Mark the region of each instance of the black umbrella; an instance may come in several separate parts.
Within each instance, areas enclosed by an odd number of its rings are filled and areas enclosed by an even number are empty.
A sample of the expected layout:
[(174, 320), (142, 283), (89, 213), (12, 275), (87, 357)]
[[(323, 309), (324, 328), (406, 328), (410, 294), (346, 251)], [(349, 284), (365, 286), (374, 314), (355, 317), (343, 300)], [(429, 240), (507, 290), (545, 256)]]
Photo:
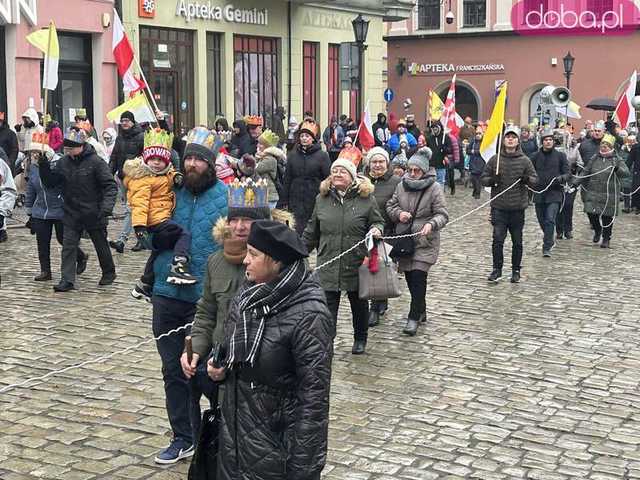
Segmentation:
[(592, 100), (585, 107), (595, 110), (608, 111), (614, 111), (616, 107), (617, 102), (613, 99), (608, 98), (604, 97), (600, 97)]

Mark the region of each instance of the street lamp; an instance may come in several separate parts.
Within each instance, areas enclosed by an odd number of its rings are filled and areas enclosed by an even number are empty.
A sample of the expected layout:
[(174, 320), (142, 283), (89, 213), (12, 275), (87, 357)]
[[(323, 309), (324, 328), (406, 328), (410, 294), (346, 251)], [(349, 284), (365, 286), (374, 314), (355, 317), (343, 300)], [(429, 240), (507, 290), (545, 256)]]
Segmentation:
[(369, 21), (364, 19), (360, 13), (352, 22), (353, 31), (358, 50), (358, 83), (357, 106), (358, 123), (362, 112), (363, 78), (363, 67), (364, 51), (367, 49), (365, 44), (368, 32), (369, 25)]
[(566, 88), (569, 89), (570, 85), (570, 77), (572, 74), (573, 67), (575, 60), (575, 59), (571, 54), (569, 51), (565, 57), (563, 57), (564, 71), (565, 76), (566, 80)]

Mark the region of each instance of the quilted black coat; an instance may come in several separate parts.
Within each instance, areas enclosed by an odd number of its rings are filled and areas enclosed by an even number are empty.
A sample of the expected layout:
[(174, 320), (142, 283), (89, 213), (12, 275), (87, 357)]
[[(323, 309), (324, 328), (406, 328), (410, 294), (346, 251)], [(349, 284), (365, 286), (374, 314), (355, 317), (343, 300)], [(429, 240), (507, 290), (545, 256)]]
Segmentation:
[[(266, 319), (262, 342), (253, 367), (247, 366), (228, 371), (224, 387), (225, 394), (221, 408), (219, 470), (216, 480), (318, 480), (326, 461), (329, 414), (329, 398), (334, 329), (322, 288), (315, 274), (308, 277), (297, 291), (293, 292), (280, 311)], [(230, 308), (230, 315), (225, 321), (225, 337), (230, 338), (236, 321), (240, 321), (237, 295)]]

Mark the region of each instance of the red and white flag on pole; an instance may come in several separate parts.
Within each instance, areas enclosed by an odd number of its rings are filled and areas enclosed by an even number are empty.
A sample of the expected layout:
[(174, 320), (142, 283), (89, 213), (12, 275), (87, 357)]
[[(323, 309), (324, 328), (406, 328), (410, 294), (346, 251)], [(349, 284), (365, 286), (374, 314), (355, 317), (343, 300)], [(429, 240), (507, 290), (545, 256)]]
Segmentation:
[(374, 131), (373, 133), (372, 127), (371, 118), (369, 110), (369, 103), (368, 101), (362, 116), (358, 131), (358, 136), (360, 143), (364, 150), (368, 150), (375, 146)]
[(144, 88), (145, 84), (135, 77), (133, 69), (134, 55), (134, 51), (124, 30), (123, 26), (116, 10), (114, 8), (113, 32), (112, 47), (114, 56), (117, 66), (119, 76), (122, 78), (125, 95), (129, 96), (133, 93)]
[(627, 128), (631, 123), (636, 122), (636, 111), (632, 104), (632, 101), (635, 95), (637, 80), (637, 73), (635, 69), (629, 80), (628, 86), (625, 92), (623, 92), (618, 101), (614, 115), (618, 120), (622, 128)]
[(456, 113), (455, 98), (455, 88), (456, 74), (454, 74), (445, 102), (443, 113), (441, 119), (445, 122), (443, 123), (444, 129), (444, 133), (449, 133), (457, 137), (460, 129), (464, 122), (460, 116)]

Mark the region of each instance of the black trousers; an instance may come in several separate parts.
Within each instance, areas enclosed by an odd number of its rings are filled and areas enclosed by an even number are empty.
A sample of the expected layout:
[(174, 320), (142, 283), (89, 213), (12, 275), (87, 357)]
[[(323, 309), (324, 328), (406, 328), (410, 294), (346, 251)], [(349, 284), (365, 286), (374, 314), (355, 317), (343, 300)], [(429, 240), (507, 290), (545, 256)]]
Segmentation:
[[(347, 293), (351, 308), (354, 336), (355, 340), (366, 340), (368, 335), (368, 301), (360, 299), (357, 291), (352, 291)], [(338, 311), (340, 303), (341, 291), (325, 291), (328, 307), (333, 317), (335, 323), (337, 326)]]
[(597, 214), (588, 214), (589, 221), (593, 229), (596, 234), (601, 234), (603, 239), (609, 240), (611, 239), (613, 224), (612, 226), (613, 217), (607, 216), (602, 216), (602, 225), (600, 221), (600, 216)]
[(421, 316), (426, 314), (426, 301), (427, 279), (427, 272), (419, 270), (413, 270), (405, 272), (405, 278), (411, 297), (410, 310), (408, 316), (408, 318), (415, 320), (420, 320)]
[(148, 232), (153, 235), (152, 237), (151, 253), (147, 261), (141, 280), (145, 285), (153, 285), (155, 279), (154, 270), (154, 263), (159, 254), (166, 250), (172, 249), (174, 253), (174, 257), (183, 257), (189, 259), (189, 253), (191, 242), (191, 233), (169, 218), (157, 225), (152, 226), (148, 228)]
[(450, 188), (451, 194), (454, 195), (455, 193), (456, 188), (455, 181), (455, 168), (449, 167), (447, 167), (447, 174), (446, 172), (448, 185)]
[(577, 193), (577, 190), (571, 193), (565, 192), (564, 195), (564, 203), (563, 207), (558, 213), (556, 219), (556, 231), (558, 235), (560, 235), (573, 232), (573, 220), (574, 204)]
[(470, 177), (473, 189), (472, 197), (476, 198), (480, 198), (481, 193), (482, 189), (481, 180), (481, 175), (471, 174)]
[(65, 225), (63, 235), (62, 264), (62, 280), (72, 283), (75, 283), (79, 244), (82, 232), (86, 230), (95, 248), (103, 275), (113, 273), (115, 273), (115, 267), (109, 245), (107, 239), (107, 230), (105, 226), (87, 229), (76, 229), (69, 225)]
[[(52, 235), (55, 229), (56, 239), (61, 246), (63, 243), (63, 236), (64, 228), (61, 220), (50, 220), (31, 218), (31, 224), (32, 228), (35, 233), (38, 251), (38, 256), (41, 272), (51, 272), (50, 250)], [(86, 255), (79, 247), (77, 250), (77, 262), (83, 260)]]
[(493, 242), (492, 246), (493, 264), (494, 269), (502, 269), (504, 261), (503, 253), (504, 243), (508, 232), (511, 236), (512, 246), (512, 270), (520, 270), (523, 253), (523, 231), (525, 220), (525, 210), (505, 210), (492, 208), (491, 213), (491, 217), (493, 228)]

